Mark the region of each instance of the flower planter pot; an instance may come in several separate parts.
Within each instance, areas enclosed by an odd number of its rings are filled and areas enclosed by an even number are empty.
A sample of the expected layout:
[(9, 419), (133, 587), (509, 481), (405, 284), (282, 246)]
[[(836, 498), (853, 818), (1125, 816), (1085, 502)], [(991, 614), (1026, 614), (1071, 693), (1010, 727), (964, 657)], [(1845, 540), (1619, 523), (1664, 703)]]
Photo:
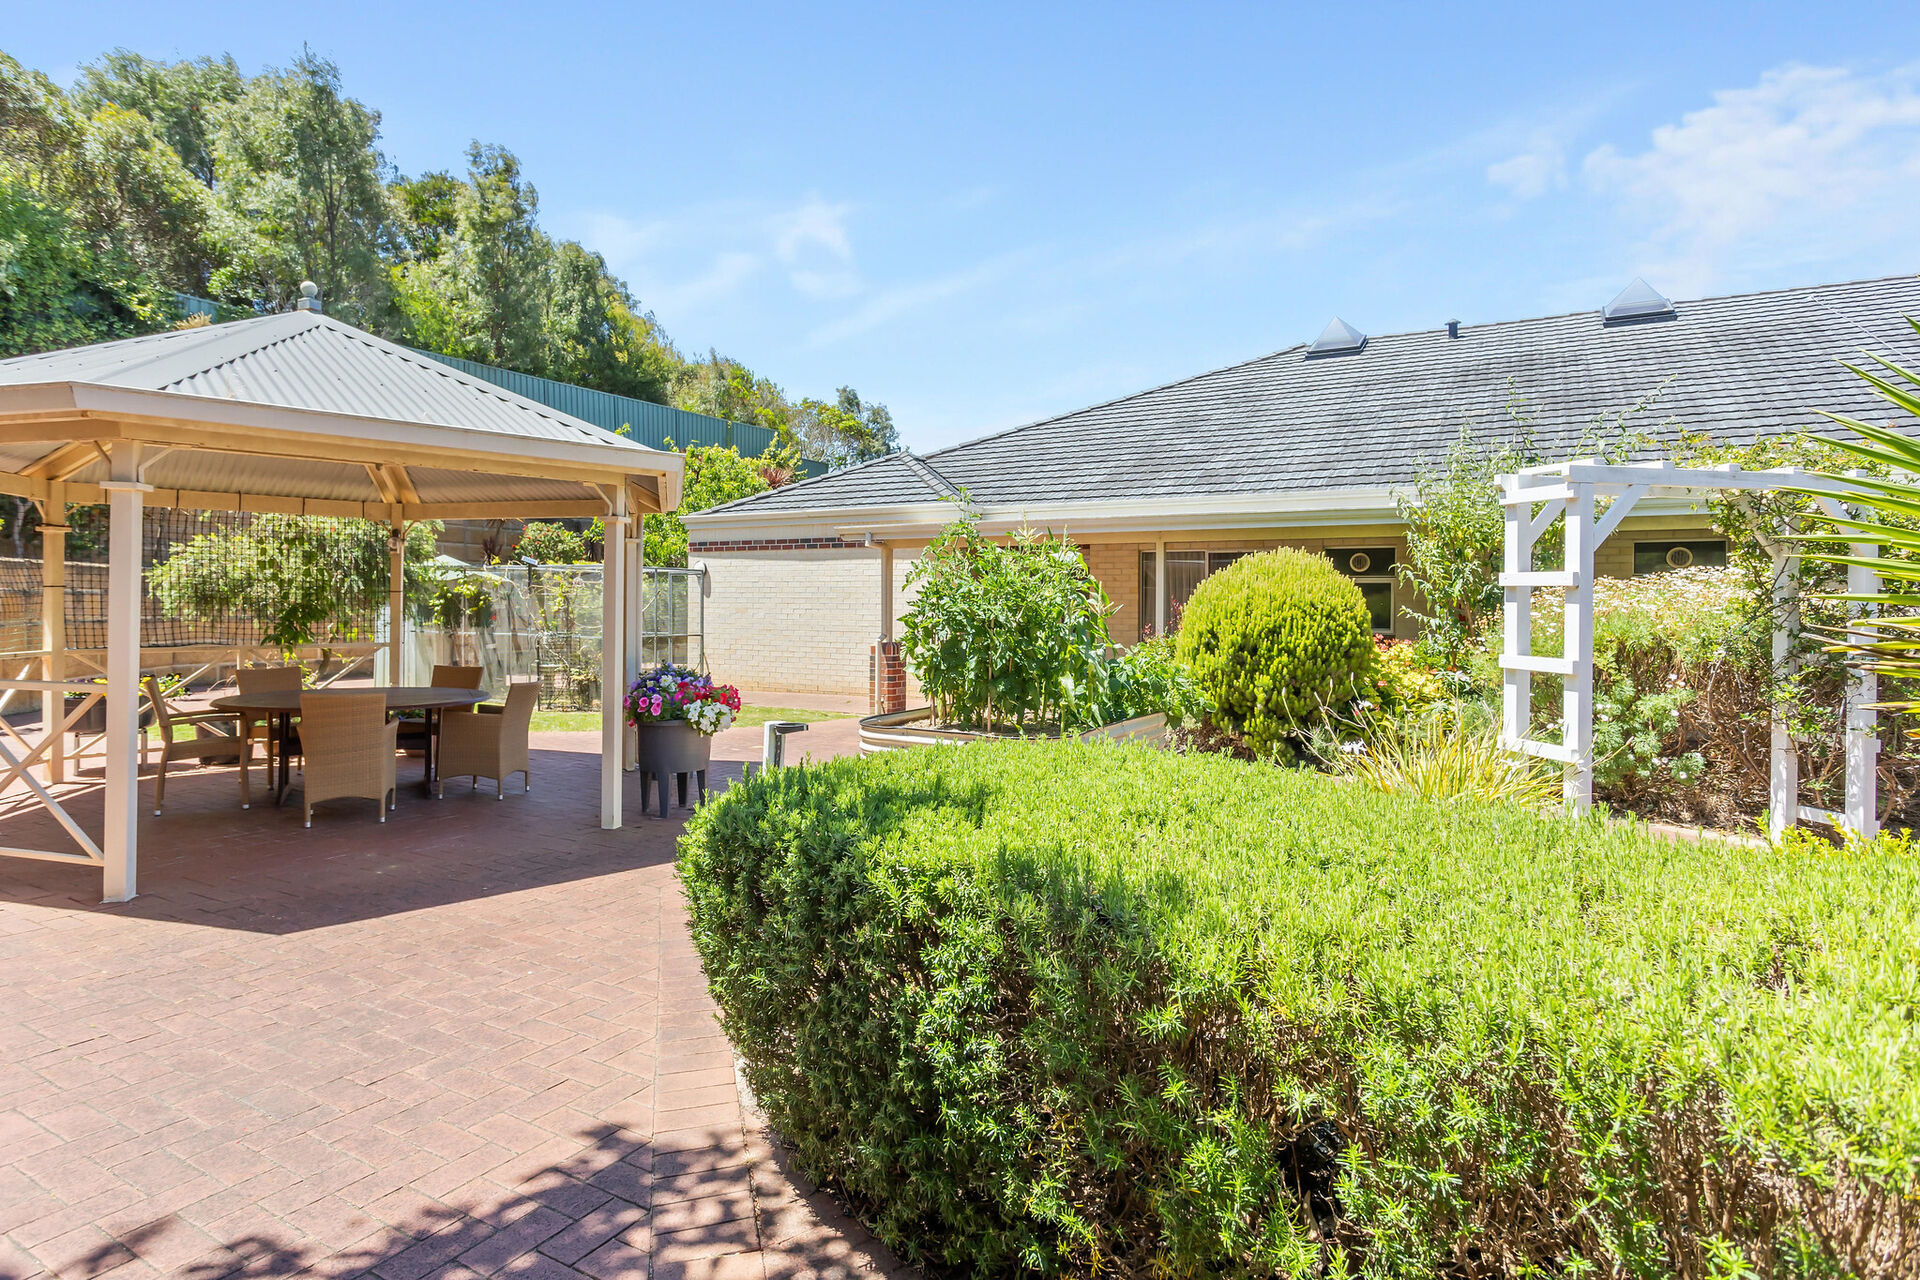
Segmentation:
[[(974, 742), (1014, 740), (1012, 735), (987, 733), (934, 727), (930, 724), (932, 708), (921, 708), (866, 717), (859, 722), (860, 750), (863, 755), (933, 745), (961, 745)], [(1141, 742), (1156, 745), (1166, 739), (1167, 723), (1163, 712), (1112, 723), (1074, 735), (1081, 741)]]
[(707, 772), (710, 762), (712, 740), (684, 721), (661, 721), (634, 725), (637, 741), (636, 770), (641, 776), (641, 806), (643, 813), (647, 807), (648, 787), (657, 782), (659, 789), (659, 817), (666, 818), (668, 809), (668, 778), (677, 778), (680, 807), (686, 807), (689, 774), (697, 780), (699, 801), (704, 802)]
[[(78, 735), (90, 735), (104, 733), (106, 729), (106, 703), (103, 696), (73, 723), (69, 732)], [(155, 722), (152, 707), (142, 705), (138, 724), (143, 728), (149, 727)], [(65, 712), (71, 712), (88, 694), (65, 694)]]

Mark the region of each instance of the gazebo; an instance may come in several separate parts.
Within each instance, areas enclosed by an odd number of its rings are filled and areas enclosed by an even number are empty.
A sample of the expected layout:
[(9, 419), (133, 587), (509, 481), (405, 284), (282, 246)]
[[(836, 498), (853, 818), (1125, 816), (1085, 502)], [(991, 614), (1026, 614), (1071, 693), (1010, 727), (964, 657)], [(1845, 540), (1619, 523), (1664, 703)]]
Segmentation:
[[(0, 791), (24, 785), (73, 839), (74, 849), (0, 848), (0, 854), (102, 867), (105, 901), (125, 901), (136, 893), (143, 506), (360, 518), (390, 527), (389, 661), (397, 672), (402, 628), (404, 530), (421, 520), (600, 517), (606, 527), (603, 600), (601, 826), (621, 826), (622, 689), (633, 662), (640, 562), (639, 515), (678, 506), (683, 461), (434, 362), (321, 313), (310, 292), (297, 311), (0, 361), (0, 492), (37, 503), (43, 515), (42, 632), (39, 650), (0, 683), (0, 700), (28, 692), (42, 697), (44, 733), (36, 744), (0, 722)], [(103, 667), (106, 719), (105, 830), (95, 841), (35, 771), (57, 782), (64, 733), (103, 692), (70, 653), (65, 634), (65, 514), (69, 504), (109, 506), (108, 622)]]

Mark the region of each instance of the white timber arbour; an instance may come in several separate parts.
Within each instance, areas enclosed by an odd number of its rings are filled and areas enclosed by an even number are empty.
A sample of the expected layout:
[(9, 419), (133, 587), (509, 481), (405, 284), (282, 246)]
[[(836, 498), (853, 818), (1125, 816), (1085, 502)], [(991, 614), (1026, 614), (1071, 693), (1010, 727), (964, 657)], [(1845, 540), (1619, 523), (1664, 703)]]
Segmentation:
[[(143, 655), (142, 511), (145, 506), (368, 519), (390, 528), (387, 670), (397, 682), (405, 598), (404, 546), (407, 527), (416, 521), (602, 518), (606, 528), (603, 603), (601, 827), (621, 826), (622, 767), (628, 755), (620, 692), (638, 664), (639, 514), (673, 510), (679, 503), (683, 461), (416, 355), (312, 309), (0, 361), (0, 493), (38, 504), (44, 528), (40, 648), (0, 654), (0, 713), (22, 695), (38, 695), (44, 709), (38, 742), (0, 718), (0, 854), (100, 868), (105, 901), (126, 901), (137, 889), (139, 684), (144, 656), (171, 663), (232, 661), (233, 646)], [(67, 507), (95, 503), (110, 511), (106, 650), (75, 651), (64, 630)], [(67, 776), (66, 732), (105, 697), (104, 828), (97, 840), (69, 808), (78, 793), (103, 784)], [(68, 849), (22, 846), (7, 829), (36, 814), (49, 815), (72, 841)]]
[[(1511, 749), (1564, 765), (1565, 801), (1577, 813), (1592, 805), (1594, 769), (1594, 605), (1595, 551), (1644, 498), (1693, 498), (1726, 491), (1810, 491), (1821, 510), (1836, 521), (1860, 518), (1842, 503), (1845, 482), (1792, 469), (1744, 470), (1735, 465), (1689, 469), (1668, 463), (1616, 464), (1588, 459), (1526, 469), (1502, 478), (1504, 513), (1504, 617), (1502, 742)], [(1845, 797), (1841, 811), (1800, 805), (1798, 756), (1784, 709), (1776, 704), (1771, 715), (1769, 829), (1776, 835), (1803, 820), (1823, 822), (1870, 838), (1877, 830), (1877, 678), (1856, 668), (1850, 673), (1844, 697)], [(1764, 542), (1774, 561), (1775, 628), (1772, 655), (1777, 673), (1790, 663), (1797, 616), (1797, 544), (1765, 535)], [(1535, 655), (1532, 645), (1532, 602), (1536, 589), (1564, 592), (1564, 642), (1559, 657)], [(1557, 678), (1563, 687), (1559, 742), (1535, 738), (1531, 714), (1531, 682), (1534, 676)], [(1555, 520), (1564, 520), (1564, 559), (1560, 569), (1535, 569), (1533, 549)], [(1877, 574), (1863, 565), (1848, 566), (1848, 594), (1865, 595), (1878, 590)], [(1873, 559), (1878, 549), (1871, 543), (1852, 543), (1852, 556)], [(1849, 606), (1856, 618), (1872, 611), (1871, 603)]]

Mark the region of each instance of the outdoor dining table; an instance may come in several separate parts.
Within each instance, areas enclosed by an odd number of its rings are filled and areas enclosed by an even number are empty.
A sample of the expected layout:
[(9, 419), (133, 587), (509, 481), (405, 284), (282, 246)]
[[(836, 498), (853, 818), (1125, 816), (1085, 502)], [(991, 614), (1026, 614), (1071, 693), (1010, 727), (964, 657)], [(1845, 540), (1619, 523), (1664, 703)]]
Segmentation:
[[(487, 700), (489, 693), (485, 690), (424, 686), (396, 686), (318, 691), (274, 690), (231, 695), (211, 701), (213, 709), (270, 718), (274, 726), (274, 740), (283, 743), (288, 739), (303, 696), (328, 696), (333, 693), (383, 693), (388, 713), (418, 710), (426, 714), (425, 781), (428, 797), (434, 796), (435, 763), (434, 752), (435, 729), (441, 712), (448, 709), (470, 708)], [(277, 784), (274, 789), (277, 802), (283, 802), (290, 784), (289, 754), (283, 749), (280, 754)]]

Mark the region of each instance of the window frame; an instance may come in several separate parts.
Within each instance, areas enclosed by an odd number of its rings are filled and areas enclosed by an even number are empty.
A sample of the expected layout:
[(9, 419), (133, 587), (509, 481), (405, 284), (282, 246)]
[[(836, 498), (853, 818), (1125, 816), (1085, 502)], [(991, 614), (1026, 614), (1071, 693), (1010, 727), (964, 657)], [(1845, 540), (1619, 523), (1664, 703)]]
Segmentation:
[[(1318, 552), (1355, 584), (1386, 585), (1389, 591), (1388, 624), (1386, 629), (1371, 628), (1375, 636), (1394, 636), (1399, 611), (1397, 559), (1399, 548), (1377, 545), (1325, 548)], [(1151, 561), (1153, 579), (1163, 591), (1169, 589), (1170, 577), (1157, 559), (1159, 548), (1147, 547), (1138, 552), (1140, 595), (1136, 603), (1138, 615), (1136, 630), (1137, 642), (1146, 640), (1157, 616), (1156, 603), (1146, 595), (1146, 567)], [(1270, 548), (1185, 548), (1164, 551), (1169, 563), (1178, 556), (1190, 563), (1197, 558), (1203, 569), (1199, 583), (1238, 559)], [(1384, 551), (1393, 557), (1384, 571), (1356, 575), (1335, 560), (1336, 555)], [(1177, 603), (1168, 595), (1167, 614), (1170, 623), (1174, 622), (1184, 601)]]
[[(1384, 628), (1372, 624), (1370, 607), (1370, 627), (1375, 636), (1390, 637), (1395, 635), (1399, 611), (1397, 595), (1398, 577), (1397, 566), (1398, 548), (1376, 544), (1368, 546), (1324, 547), (1321, 553), (1340, 573), (1358, 586), (1387, 586), (1387, 622)], [(1391, 558), (1384, 570), (1371, 564), (1365, 571), (1355, 571), (1340, 558), (1363, 554), (1371, 555), (1382, 551), (1387, 552)]]

